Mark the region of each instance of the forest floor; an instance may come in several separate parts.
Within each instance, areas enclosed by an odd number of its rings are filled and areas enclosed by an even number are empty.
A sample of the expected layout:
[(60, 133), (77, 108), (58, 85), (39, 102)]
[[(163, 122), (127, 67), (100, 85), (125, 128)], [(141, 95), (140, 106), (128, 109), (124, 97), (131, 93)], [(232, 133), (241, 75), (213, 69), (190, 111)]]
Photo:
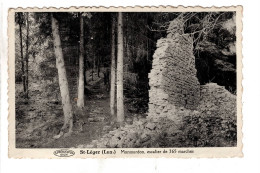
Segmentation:
[[(74, 123), (72, 135), (66, 138), (62, 136), (58, 139), (52, 138), (58, 134), (63, 124), (64, 118), (58, 85), (57, 81), (45, 80), (32, 83), (29, 89), (31, 97), (27, 100), (22, 97), (22, 84), (16, 84), (16, 148), (23, 148), (95, 148), (94, 143), (107, 144), (112, 144), (119, 135), (120, 139), (125, 139), (121, 134), (125, 134), (134, 135), (137, 139), (142, 138), (147, 139), (147, 130), (146, 126), (151, 126), (151, 122), (147, 122), (145, 111), (147, 112), (145, 97), (137, 94), (145, 91), (139, 91), (135, 94), (130, 90), (126, 90), (124, 99), (125, 123), (120, 125), (115, 122), (116, 118), (110, 115), (110, 103), (109, 93), (106, 89), (103, 76), (98, 77), (96, 73), (93, 79), (89, 76), (87, 79), (87, 86), (85, 102), (85, 106), (83, 110), (79, 110), (76, 105), (77, 89), (77, 79), (72, 72), (69, 77), (69, 86), (74, 115)], [(222, 98), (216, 99), (223, 105), (219, 107), (215, 97), (210, 97), (214, 101), (205, 99), (201, 104), (200, 109), (206, 113), (199, 112), (196, 115), (189, 111), (178, 112), (178, 115), (181, 115), (182, 119), (177, 126), (167, 120), (168, 125), (163, 121), (158, 124), (156, 128), (165, 130), (159, 131), (158, 141), (156, 137), (156, 143), (151, 139), (149, 144), (135, 145), (138, 147), (142, 146), (147, 147), (174, 147), (190, 147), (235, 146), (237, 141), (236, 128), (235, 108), (236, 102), (235, 97), (226, 90)], [(208, 84), (205, 88), (211, 88), (214, 95), (217, 88), (221, 88), (215, 84)], [(144, 126), (142, 123), (147, 123), (144, 127), (138, 129), (139, 125)], [(230, 115), (228, 119), (222, 117), (222, 115)], [(122, 140), (121, 144), (130, 144)], [(204, 110), (209, 110), (210, 106), (213, 112)], [(136, 136), (136, 132), (141, 134)], [(175, 127), (173, 131), (171, 127)]]
[[(90, 144), (94, 140), (99, 140), (102, 136), (110, 131), (118, 128), (120, 126), (115, 121), (117, 117), (111, 117), (109, 103), (109, 91), (106, 90), (102, 77), (98, 78), (97, 77), (92, 81), (88, 81), (88, 93), (86, 97), (85, 108), (81, 111), (77, 110), (76, 103), (72, 103), (74, 111), (74, 123), (73, 132), (71, 136), (65, 138), (53, 139), (53, 136), (57, 135), (63, 124), (63, 113), (61, 103), (57, 103), (55, 99), (51, 100), (47, 97), (43, 97), (37, 89), (31, 91), (31, 96), (28, 101), (24, 99), (20, 98), (16, 101), (16, 147), (21, 148), (72, 148)], [(130, 123), (134, 113), (130, 113), (126, 110), (126, 118)], [(130, 100), (124, 107), (132, 107)], [(20, 89), (22, 86), (17, 85)], [(36, 86), (33, 88), (40, 88)]]

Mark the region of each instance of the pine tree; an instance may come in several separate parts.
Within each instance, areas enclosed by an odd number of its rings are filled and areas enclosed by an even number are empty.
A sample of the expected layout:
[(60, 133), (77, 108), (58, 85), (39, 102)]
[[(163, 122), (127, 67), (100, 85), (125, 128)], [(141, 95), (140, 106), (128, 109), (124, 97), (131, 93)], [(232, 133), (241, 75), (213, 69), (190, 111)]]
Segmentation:
[(26, 13), (26, 50), (25, 54), (26, 52), (25, 60), (26, 64), (25, 65), (25, 85), (26, 87), (25, 96), (28, 100), (29, 96), (29, 64), (28, 66), (29, 60), (29, 50), (28, 52), (29, 48), (29, 13)]
[(112, 44), (111, 49), (111, 81), (110, 85), (111, 83), (110, 92), (110, 105), (111, 115), (114, 116), (115, 112), (115, 72), (116, 68), (115, 59), (115, 19), (113, 15), (112, 17), (112, 36), (111, 40), (112, 38), (111, 46)]
[(23, 38), (22, 34), (23, 35), (22, 31), (23, 19), (23, 13), (19, 12), (18, 15), (19, 32), (20, 38), (20, 45), (21, 61), (21, 65), (22, 77), (23, 89), (24, 95), (26, 98), (25, 92), (26, 94), (26, 90), (25, 75), (24, 62), (23, 47)]
[(83, 17), (81, 13), (79, 14), (80, 20), (80, 45), (79, 62), (79, 78), (78, 93), (77, 106), (82, 109), (84, 106), (84, 26)]
[(119, 122), (123, 122), (124, 120), (124, 104), (123, 87), (123, 49), (123, 17), (122, 12), (119, 12), (118, 19), (118, 37), (117, 62), (117, 121)]

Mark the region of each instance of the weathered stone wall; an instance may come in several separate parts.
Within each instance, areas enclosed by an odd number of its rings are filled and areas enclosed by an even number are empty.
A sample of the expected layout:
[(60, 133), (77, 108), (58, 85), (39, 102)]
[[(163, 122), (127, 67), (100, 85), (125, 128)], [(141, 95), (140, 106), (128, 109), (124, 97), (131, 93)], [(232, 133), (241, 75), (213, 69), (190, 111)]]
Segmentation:
[(237, 111), (236, 104), (236, 95), (234, 95), (228, 91), (226, 90), (224, 86), (220, 86), (215, 83), (210, 83), (205, 85), (201, 85), (201, 95), (199, 105), (197, 109), (202, 115), (207, 116), (215, 116), (220, 117), (223, 119), (231, 119), (235, 120), (237, 116), (236, 115), (236, 109)]
[(149, 94), (149, 110), (148, 115), (154, 117), (161, 115), (165, 115), (174, 116), (174, 113), (177, 109), (182, 107), (188, 109), (195, 110), (199, 102), (200, 90), (200, 85), (196, 76), (195, 62), (195, 58), (193, 54), (193, 41), (191, 37), (185, 34), (183, 30), (182, 21), (177, 19), (170, 23), (168, 30), (167, 38), (160, 39), (157, 43), (157, 49), (153, 56), (153, 60), (152, 69), (149, 75), (149, 83), (150, 87)]

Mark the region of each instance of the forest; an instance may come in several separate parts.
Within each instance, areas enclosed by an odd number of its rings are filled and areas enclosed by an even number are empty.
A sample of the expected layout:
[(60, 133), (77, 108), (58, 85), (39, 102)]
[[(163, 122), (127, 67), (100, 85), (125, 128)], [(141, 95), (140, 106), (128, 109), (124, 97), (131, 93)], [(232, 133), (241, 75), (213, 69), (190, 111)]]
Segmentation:
[(236, 12), (224, 12), (95, 12), (15, 12), (15, 104), (16, 148), (121, 148), (174, 147), (221, 147), (236, 146), (237, 142), (236, 87), (237, 83), (236, 72)]

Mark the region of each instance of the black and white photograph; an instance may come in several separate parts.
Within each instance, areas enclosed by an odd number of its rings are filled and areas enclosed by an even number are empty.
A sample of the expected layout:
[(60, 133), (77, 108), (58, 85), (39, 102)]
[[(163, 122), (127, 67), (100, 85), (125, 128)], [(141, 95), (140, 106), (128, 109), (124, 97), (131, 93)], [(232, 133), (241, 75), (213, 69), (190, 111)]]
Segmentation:
[[(241, 82), (238, 76), (238, 64), (240, 60), (237, 55), (237, 42), (241, 42), (237, 37), (237, 10), (216, 11), (150, 12), (70, 11), (66, 12), (22, 11), (17, 10), (14, 14), (15, 80), (15, 97), (14, 134), (15, 149), (37, 149), (85, 148), (89, 149), (142, 148), (210, 148), (237, 147), (240, 142), (238, 135), (240, 131), (238, 124), (242, 115), (237, 106), (240, 102), (237, 97), (241, 89)], [(192, 149), (182, 151), (193, 153)]]

